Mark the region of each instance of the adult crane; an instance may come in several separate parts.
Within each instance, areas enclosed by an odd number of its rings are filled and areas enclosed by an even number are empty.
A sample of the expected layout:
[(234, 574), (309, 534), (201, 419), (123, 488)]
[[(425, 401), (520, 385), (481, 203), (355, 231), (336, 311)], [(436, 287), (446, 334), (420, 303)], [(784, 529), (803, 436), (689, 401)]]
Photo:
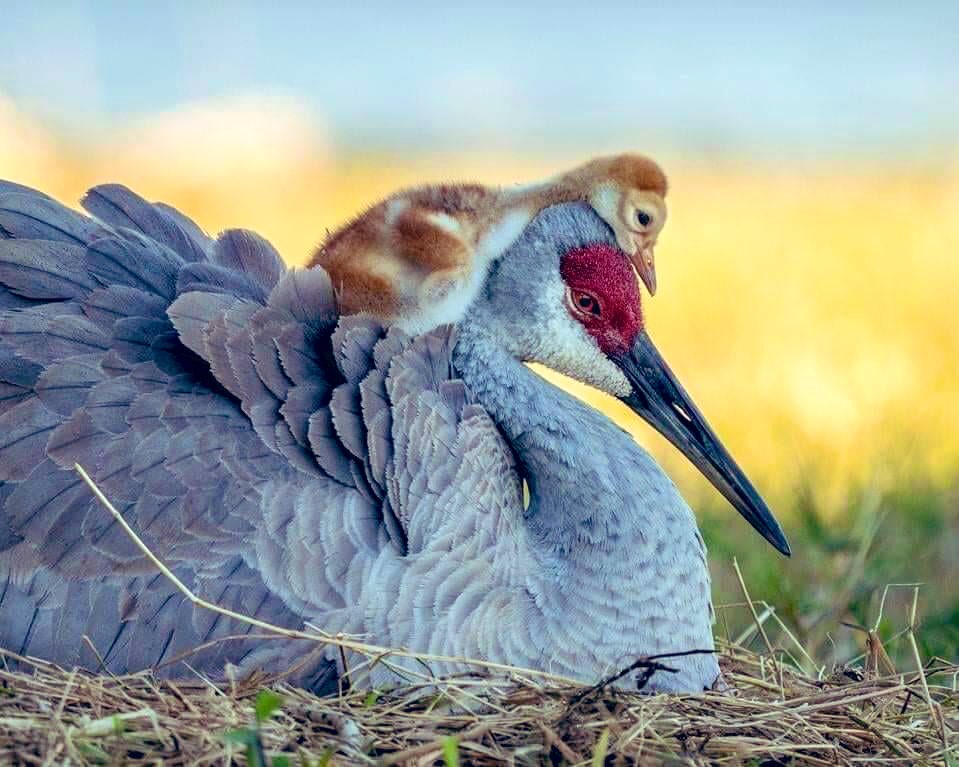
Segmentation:
[[(790, 553), (780, 526), (652, 345), (644, 325), (637, 276), (610, 226), (584, 201), (545, 207), (482, 276), (482, 283), (456, 321), (414, 336), (364, 315), (338, 316), (335, 289), (324, 269), (287, 270), (275, 249), (254, 233), (231, 229), (212, 241), (186, 216), (114, 184), (93, 188), (84, 199), (89, 218), (32, 189), (0, 184), (0, 646), (19, 654), (116, 673), (151, 668), (219, 676), (228, 662), (241, 671), (298, 668), (297, 683), (322, 689), (336, 673), (333, 655), (297, 667), (304, 643), (248, 638), (251, 626), (194, 607), (146, 559), (71, 468), (80, 462), (154, 553), (201, 598), (278, 625), (357, 634), (376, 644), (538, 668), (593, 682), (642, 655), (714, 648), (706, 550), (691, 510), (653, 459), (608, 418), (544, 380), (523, 362), (536, 361), (619, 397), (682, 451), (756, 529), (782, 553)], [(676, 672), (656, 672), (646, 689), (694, 692), (716, 684), (720, 668), (711, 654), (694, 654), (672, 660)], [(422, 664), (398, 657), (373, 669), (373, 683), (393, 681)]]

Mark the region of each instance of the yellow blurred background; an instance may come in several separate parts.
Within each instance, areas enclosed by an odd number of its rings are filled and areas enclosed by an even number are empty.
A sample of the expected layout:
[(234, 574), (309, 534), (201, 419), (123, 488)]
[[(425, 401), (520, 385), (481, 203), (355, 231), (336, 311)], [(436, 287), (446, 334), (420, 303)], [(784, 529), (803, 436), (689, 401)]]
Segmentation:
[[(650, 332), (698, 404), (764, 491), (774, 498), (793, 491), (798, 475), (815, 469), (818, 494), (827, 507), (836, 507), (850, 482), (897, 482), (904, 472), (918, 473), (946, 486), (959, 475), (959, 166), (809, 163), (783, 167), (757, 161), (712, 160), (693, 163), (669, 156), (661, 158), (671, 179), (670, 218), (657, 252), (661, 291), (645, 304)], [(245, 98), (190, 105), (133, 122), (93, 141), (66, 140), (6, 100), (0, 100), (0, 167), (7, 178), (35, 186), (74, 206), (89, 185), (118, 180), (147, 197), (176, 205), (210, 232), (237, 226), (254, 229), (270, 239), (291, 264), (303, 264), (325, 233), (398, 186), (443, 179), (509, 184), (545, 176), (588, 156), (583, 152), (412, 153), (406, 156), (332, 151), (294, 102), (269, 98)], [(696, 474), (626, 409), (604, 397), (567, 381), (573, 390), (609, 411), (657, 454), (693, 493), (705, 491)]]

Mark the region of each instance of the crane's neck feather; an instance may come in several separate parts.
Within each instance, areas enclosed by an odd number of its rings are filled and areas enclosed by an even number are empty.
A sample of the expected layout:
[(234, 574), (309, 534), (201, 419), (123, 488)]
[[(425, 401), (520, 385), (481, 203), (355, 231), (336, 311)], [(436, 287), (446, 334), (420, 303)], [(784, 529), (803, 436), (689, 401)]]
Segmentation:
[[(633, 659), (640, 645), (648, 652), (672, 652), (683, 648), (712, 649), (710, 587), (704, 544), (692, 513), (668, 477), (633, 439), (600, 413), (549, 383), (496, 343), (495, 335), (475, 310), (459, 325), (453, 365), (492, 417), (518, 457), (530, 488), (530, 504), (524, 515), (526, 538), (526, 591), (535, 606), (526, 619), (557, 647), (583, 647), (582, 626), (596, 627), (601, 638), (590, 646), (603, 646), (601, 661), (612, 671)], [(714, 656), (700, 655), (678, 661), (681, 675), (711, 680), (719, 674)]]
[(629, 544), (622, 536), (643, 538), (646, 527), (676, 521), (684, 526), (695, 525), (690, 511), (665, 473), (631, 437), (601, 413), (554, 386), (499, 346), (480, 322), (469, 317), (460, 325), (453, 365), (500, 428), (519, 460), (530, 488), (530, 504), (525, 516), (530, 532), (567, 554), (577, 547), (584, 552), (594, 544), (608, 550), (617, 543)]

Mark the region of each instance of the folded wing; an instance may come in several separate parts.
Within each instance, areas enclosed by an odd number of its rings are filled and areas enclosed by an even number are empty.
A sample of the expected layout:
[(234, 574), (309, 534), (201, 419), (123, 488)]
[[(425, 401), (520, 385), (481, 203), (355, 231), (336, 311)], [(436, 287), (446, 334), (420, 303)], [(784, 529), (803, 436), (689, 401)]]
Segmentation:
[[(120, 185), (97, 186), (83, 200), (91, 219), (25, 187), (0, 181), (0, 612), (0, 647), (65, 663), (121, 671), (160, 666), (183, 671), (182, 663), (218, 674), (224, 663), (285, 669), (305, 651), (301, 644), (247, 640), (250, 626), (195, 609), (156, 572), (73, 472), (74, 462), (83, 465), (146, 543), (197, 594), (224, 606), (286, 627), (323, 619), (336, 629), (372, 631), (376, 640), (430, 643), (437, 616), (413, 617), (399, 609), (424, 582), (410, 563), (431, 547), (455, 569), (456, 541), (494, 537), (500, 512), (519, 503), (512, 457), (490, 420), (450, 370), (451, 332), (444, 328), (416, 339), (362, 317), (337, 317), (331, 283), (324, 270), (288, 271), (271, 245), (250, 231), (230, 230), (213, 240), (173, 208), (147, 202)], [(297, 679), (313, 685), (329, 679), (327, 663), (304, 666)], [(450, 610), (460, 594), (445, 594), (435, 609)]]

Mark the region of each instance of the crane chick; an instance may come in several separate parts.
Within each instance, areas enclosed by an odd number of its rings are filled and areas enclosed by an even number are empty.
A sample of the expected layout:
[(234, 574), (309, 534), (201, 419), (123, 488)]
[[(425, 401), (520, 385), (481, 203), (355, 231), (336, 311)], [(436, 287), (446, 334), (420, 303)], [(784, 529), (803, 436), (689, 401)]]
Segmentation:
[(542, 182), (507, 189), (474, 184), (427, 185), (399, 191), (365, 211), (328, 237), (315, 253), (309, 266), (322, 266), (329, 274), (336, 290), (339, 310), (344, 314), (367, 313), (415, 334), (458, 319), (476, 296), (490, 264), (501, 256), (541, 210), (557, 203), (587, 201), (612, 230), (621, 249), (628, 255), (651, 295), (657, 290), (653, 250), (666, 219), (667, 178), (656, 162), (636, 153), (598, 158)]

